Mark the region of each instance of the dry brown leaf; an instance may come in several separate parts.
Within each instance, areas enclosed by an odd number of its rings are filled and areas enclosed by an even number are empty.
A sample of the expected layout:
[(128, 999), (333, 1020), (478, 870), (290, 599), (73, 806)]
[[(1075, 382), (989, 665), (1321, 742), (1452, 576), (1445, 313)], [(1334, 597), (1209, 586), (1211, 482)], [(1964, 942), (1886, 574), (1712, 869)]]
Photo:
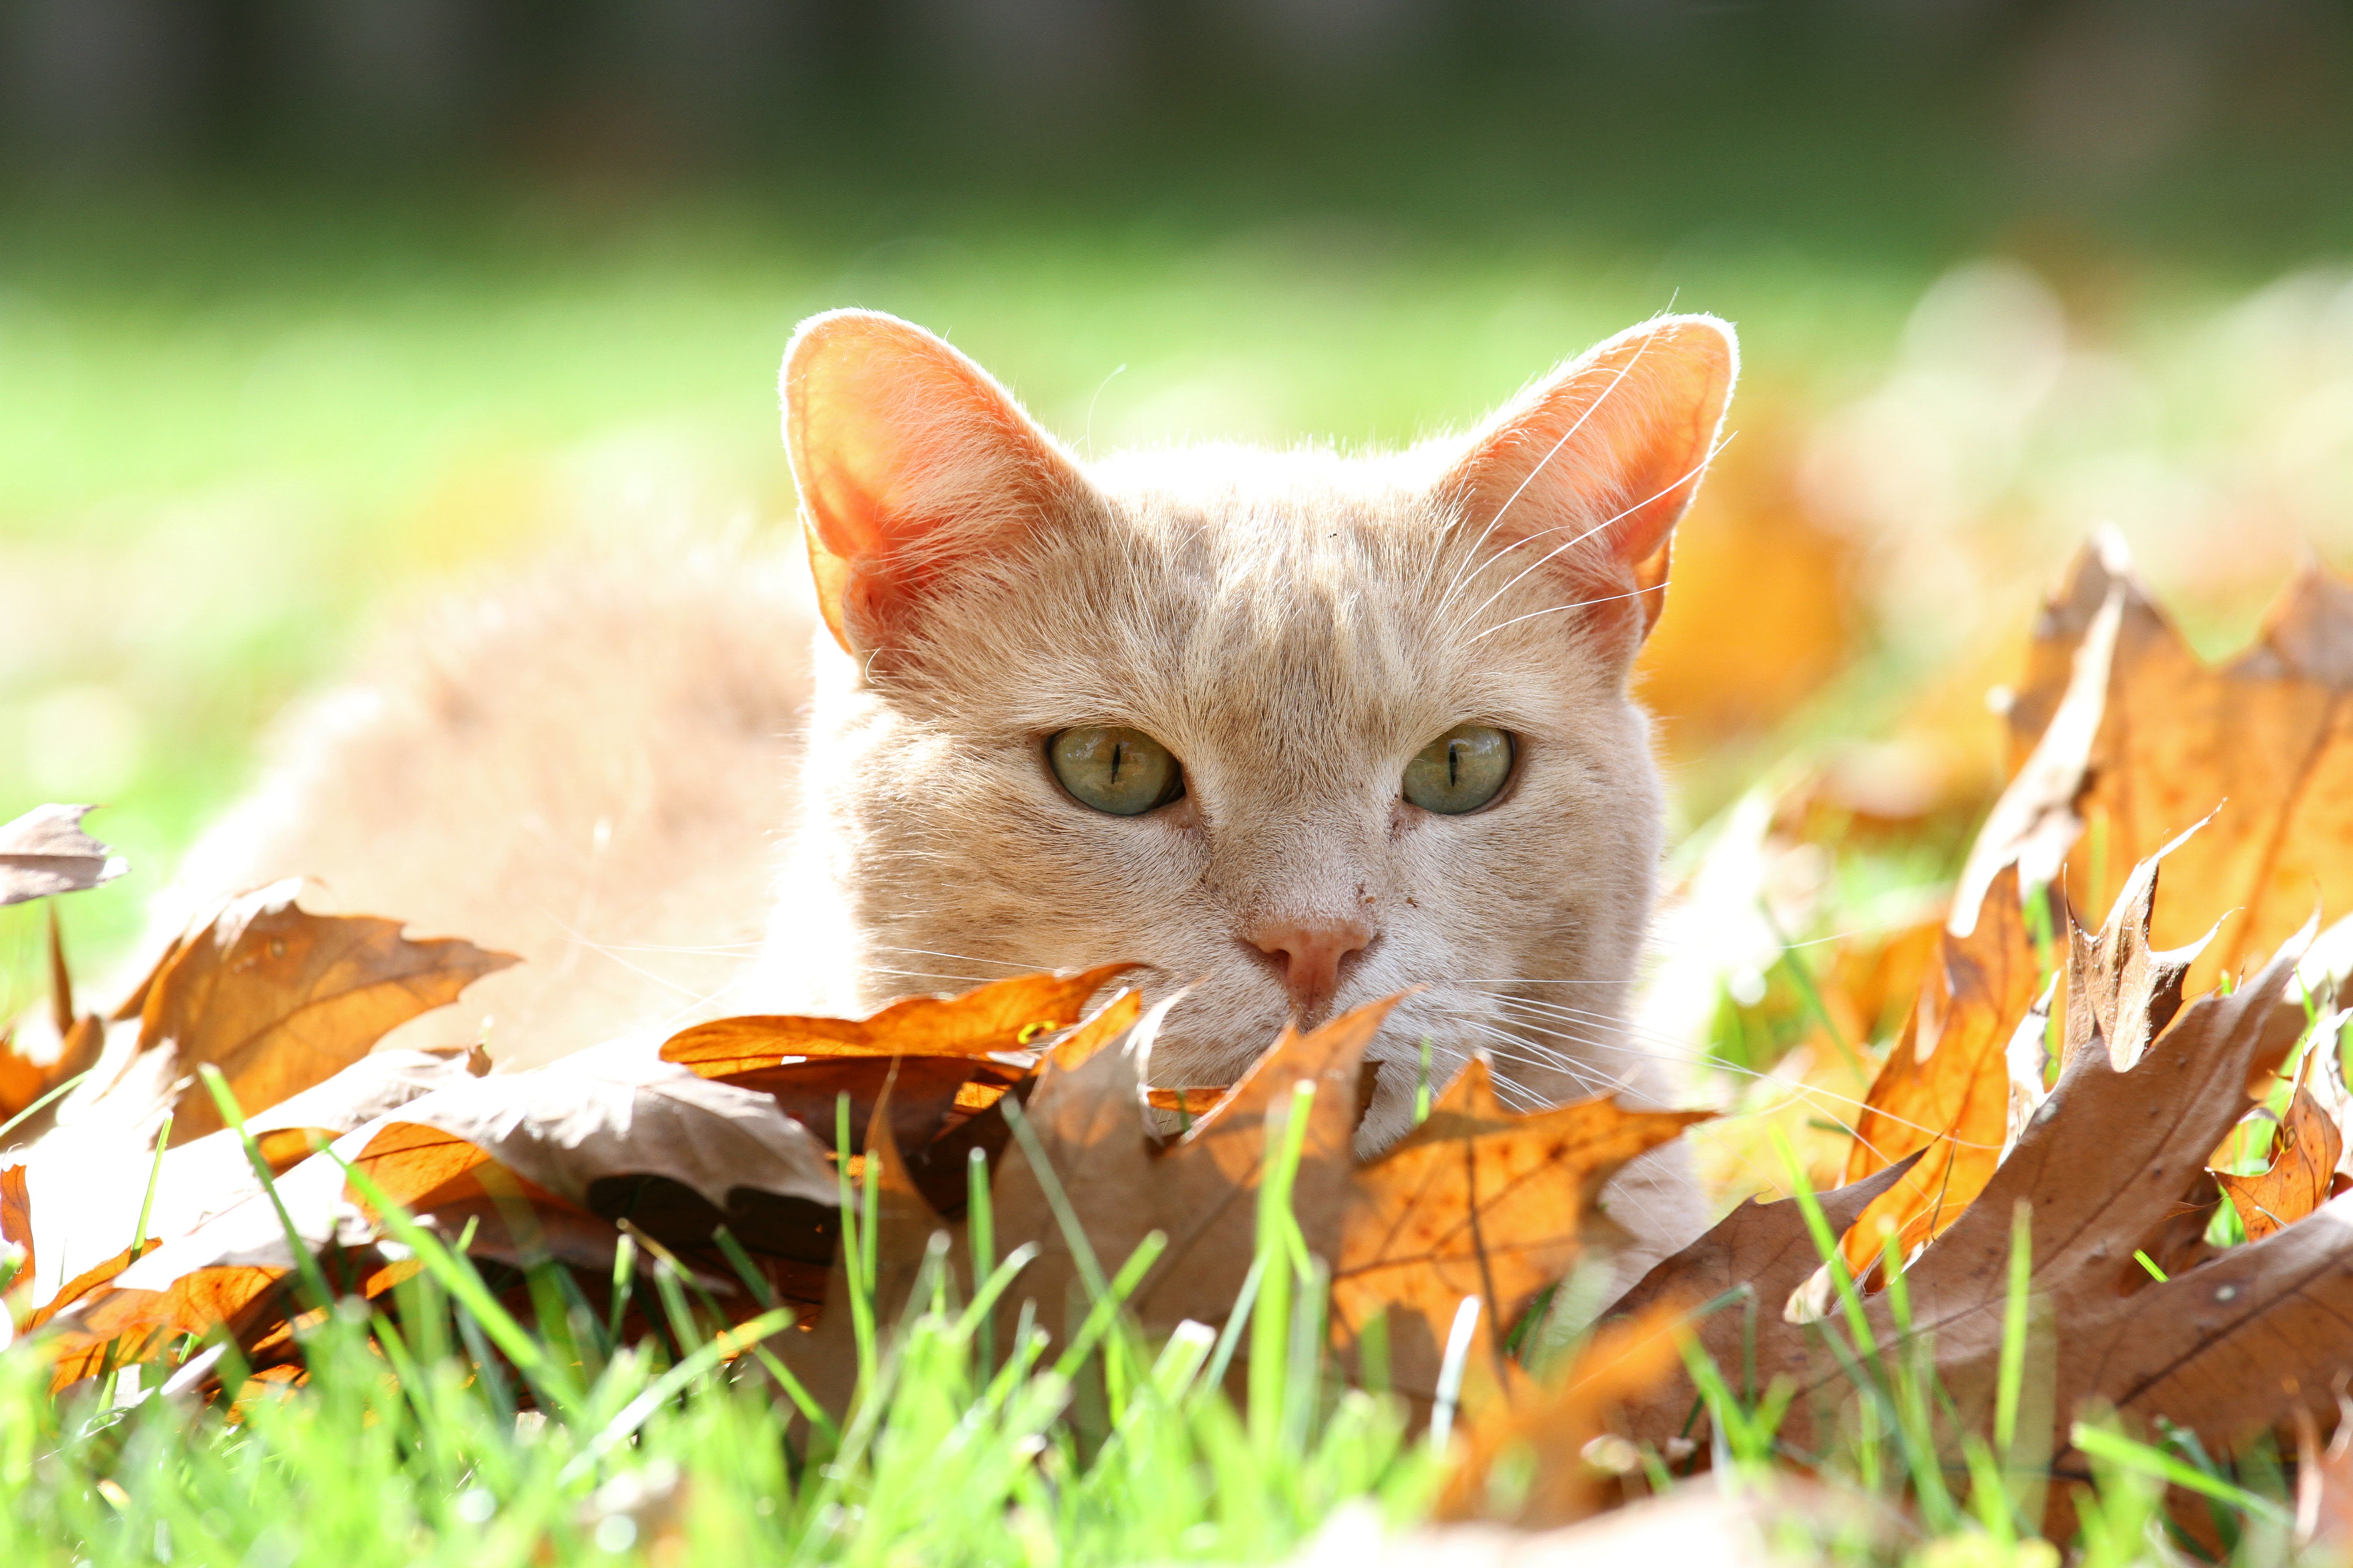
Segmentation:
[(861, 1020), (781, 1016), (751, 1016), (722, 1019), (692, 1026), (674, 1036), (660, 1047), (662, 1059), (688, 1066), (705, 1077), (721, 1078), (778, 1066), (797, 1058), (889, 1056), (978, 1057), (1027, 1050), (1078, 1023), (1088, 999), (1138, 965), (1122, 963), (1072, 973), (1027, 975), (991, 984), (954, 997), (918, 996), (897, 1002)]
[(2206, 824), (2201, 821), (2165, 844), (2132, 870), (2096, 937), (2070, 921), (2065, 1025), (2061, 1053), (2061, 1067), (2074, 1051), (2103, 1041), (2116, 1068), (2128, 1069), (2180, 1010), (2187, 975), (2214, 931), (2184, 948), (2160, 952), (2151, 938), (2156, 897), (2161, 865)]
[[(723, 1210), (743, 1188), (830, 1205), (838, 1184), (825, 1145), (762, 1095), (703, 1079), (627, 1042), (575, 1054), (543, 1068), (469, 1080), (408, 1103), (373, 1134), (361, 1159), (374, 1159), (398, 1139), (415, 1139), (416, 1160), (446, 1139), (460, 1141), (525, 1181), (585, 1208), (595, 1182), (617, 1174), (653, 1175), (674, 1181)], [(440, 1137), (402, 1131), (413, 1125)]]
[(0, 1123), (16, 1122), (6, 1140), (11, 1146), (32, 1142), (54, 1121), (54, 1111), (47, 1108), (23, 1121), (16, 1119), (46, 1095), (94, 1066), (105, 1044), (104, 1023), (94, 1016), (76, 1016), (71, 978), (65, 954), (56, 904), (48, 906), (48, 961), (51, 986), (51, 1023), (56, 1033), (52, 1050), (28, 1052), (19, 1047), (15, 1028), (0, 1026)]
[[(371, 916), (314, 916), (298, 907), (299, 884), (288, 881), (232, 900), (210, 922), (177, 945), (145, 987), (138, 1040), (142, 1052), (171, 1044), (183, 1075), (208, 1063), (220, 1068), (243, 1110), (253, 1113), (329, 1078), (360, 1058), (396, 1025), (454, 1000), (473, 981), (519, 961), (457, 939), (408, 941), (398, 921)], [(223, 1125), (210, 1094), (197, 1082), (182, 1092), (174, 1108), (174, 1142), (185, 1144)]]
[[(618, 1232), (590, 1211), (589, 1192), (602, 1177), (660, 1176), (723, 1207), (739, 1192), (754, 1191), (829, 1205), (837, 1181), (820, 1145), (763, 1096), (705, 1080), (627, 1044), (582, 1054), (530, 1072), (464, 1079), (419, 1097), (339, 1139), (332, 1152), (366, 1172), (389, 1198), (448, 1231), (479, 1218), (478, 1249), (491, 1257), (551, 1256), (607, 1279)], [(144, 1355), (167, 1337), (227, 1324), (251, 1352), (280, 1344), (295, 1263), (276, 1206), (257, 1192), (125, 1267), (58, 1321), (66, 1346), (86, 1350), (124, 1334), (145, 1335), (127, 1353)], [(349, 1191), (338, 1160), (318, 1156), (298, 1163), (277, 1180), (278, 1196), (301, 1241), (348, 1289), (377, 1294), (401, 1277), (374, 1254), (375, 1219)], [(709, 1240), (703, 1234), (661, 1240), (694, 1245)]]
[(0, 826), (0, 908), (38, 898), (92, 889), (122, 874), (128, 866), (109, 848), (80, 831), (79, 823), (94, 806), (79, 805), (46, 805)]
[[(185, 1235), (213, 1216), (260, 1193), (260, 1184), (236, 1133), (226, 1130), (166, 1152), (156, 1173), (151, 1149), (121, 1147), (109, 1139), (59, 1138), (41, 1144), (29, 1156), (30, 1208), (39, 1242), (40, 1268), (32, 1275), (36, 1298), (53, 1307), (67, 1300), (67, 1279), (132, 1260), (113, 1246), (132, 1240), (153, 1172), (155, 1189), (145, 1241), (148, 1247)], [(273, 1174), (281, 1174), (316, 1149), (418, 1098), (488, 1069), (480, 1052), (396, 1051), (370, 1055), (333, 1078), (255, 1116), (247, 1123)]]
[(844, 1096), (850, 1153), (863, 1152), (863, 1134), (889, 1081), (893, 1136), (928, 1201), (954, 1214), (965, 1203), (967, 1154), (977, 1147), (993, 1160), (1002, 1152), (1008, 1126), (993, 1110), (1001, 1096), (1028, 1085), (1050, 1061), (1071, 1068), (1134, 1026), (1142, 1011), (1138, 994), (1124, 991), (1083, 1019), (1077, 1013), (1103, 986), (1134, 965), (1113, 965), (1073, 974), (1029, 976), (996, 983), (952, 998), (922, 997), (894, 1005), (865, 1020), (758, 1016), (723, 1019), (688, 1029), (663, 1045), (662, 1057), (713, 1080), (765, 1094), (830, 1148), (839, 1140)]
[[(1161, 1147), (1147, 1133), (1137, 1047), (1101, 1053), (1076, 1072), (1046, 1072), (1024, 1113), (1049, 1168), (1059, 1176), (1099, 1270), (1107, 1278), (1155, 1230), (1166, 1247), (1130, 1299), (1146, 1329), (1164, 1331), (1187, 1319), (1215, 1325), (1229, 1315), (1254, 1256), (1256, 1192), (1271, 1125), (1289, 1114), (1296, 1085), (1314, 1084), (1292, 1207), (1311, 1254), (1332, 1262), (1335, 1345), (1352, 1357), (1367, 1320), (1387, 1315), (1392, 1385), (1426, 1402), (1434, 1391), (1447, 1329), (1463, 1296), (1482, 1297), (1482, 1337), (1511, 1322), (1580, 1255), (1593, 1195), (1625, 1161), (1672, 1137), (1701, 1113), (1630, 1111), (1603, 1100), (1521, 1116), (1498, 1103), (1482, 1063), (1473, 1063), (1440, 1100), (1423, 1128), (1368, 1167), (1356, 1167), (1348, 1151), (1362, 1106), (1362, 1058), (1388, 1008), (1384, 1003), (1339, 1018), (1305, 1036), (1288, 1034), (1179, 1138)], [(1029, 1241), (1041, 1249), (1008, 1306), (1029, 1300), (1048, 1327), (1068, 1321), (1083, 1272), (1025, 1148), (1013, 1147), (995, 1187), (998, 1251)]]
[(2107, 907), (2126, 871), (2211, 813), (2214, 822), (2167, 861), (2170, 894), (2155, 931), (2159, 946), (2190, 944), (2215, 917), (2231, 914), (2189, 978), (2193, 994), (2277, 946), (2318, 903), (2330, 910), (2353, 909), (2353, 591), (2313, 568), (2288, 589), (2255, 646), (2222, 668), (2207, 667), (2133, 575), (2119, 545), (2108, 539), (2082, 556), (2067, 586), (2045, 609), (2010, 719), (2014, 753), (2028, 756), (1971, 863), (1971, 876), (1983, 875), (2032, 841), (2045, 857), (2025, 866), (2029, 879), (2063, 866), (2067, 896), (2079, 910)]
[(1634, 1110), (1602, 1097), (1535, 1113), (1513, 1113), (1497, 1099), (1487, 1063), (1474, 1058), (1411, 1135), (1357, 1173), (1342, 1224), (1331, 1282), (1335, 1342), (1354, 1355), (1372, 1319), (1386, 1313), (1390, 1385), (1416, 1400), (1434, 1396), (1451, 1321), (1466, 1296), (1480, 1299), (1479, 1341), (1492, 1372), (1500, 1338), (1593, 1242), (1587, 1230), (1600, 1187), (1627, 1162), (1709, 1118), (1711, 1112)]
[[(2052, 1442), (2063, 1452), (2065, 1424), (2081, 1405), (2097, 1399), (2146, 1424), (2162, 1415), (2225, 1450), (2353, 1369), (2353, 1345), (2342, 1327), (2353, 1315), (2353, 1198), (2330, 1201), (2302, 1223), (2221, 1256), (2187, 1274), (2126, 1292), (2118, 1268), (2169, 1215), (2213, 1148), (2247, 1109), (2247, 1086), (2263, 1055), (2275, 1047), (2277, 1003), (2309, 930), (2241, 988), (2192, 1002), (2131, 1066), (2120, 1068), (2108, 1049), (2073, 1051), (2056, 1087), (1974, 1205), (1905, 1273), (1913, 1322), (1934, 1344), (1938, 1375), (1964, 1427), (1981, 1430), (1996, 1389), (2014, 1207), (2031, 1214), (2031, 1290), (2052, 1325)], [(1841, 1376), (1818, 1342), (1822, 1330), (1784, 1318), (1779, 1277), (1761, 1281), (1753, 1359), (1761, 1381), (1788, 1375), (1803, 1389), (1830, 1390)], [(1646, 1294), (1674, 1288), (1702, 1299), (1725, 1279), (1718, 1236), (1654, 1270), (1620, 1310), (1643, 1306)], [(1682, 1385), (1638, 1411), (1636, 1434), (1660, 1441), (1682, 1426), (1692, 1394)], [(1701, 1339), (1727, 1368), (1742, 1364), (1739, 1333), (1702, 1327)], [(1788, 1436), (1804, 1444), (1814, 1402), (1802, 1396), (1792, 1406)], [(1869, 1307), (1875, 1334), (1893, 1338), (1892, 1312), (1882, 1298)]]
[(2306, 1086), (2312, 1066), (2310, 1055), (2298, 1079), (2286, 1115), (2276, 1126), (2265, 1171), (2246, 1176), (2215, 1172), (2212, 1176), (2235, 1207), (2250, 1240), (2258, 1240), (2307, 1216), (2330, 1198), (2337, 1164), (2344, 1152), (2344, 1134)]
[[(1687, 1300), (1711, 1303), (1734, 1294), (1738, 1300), (1696, 1320), (1691, 1326), (1699, 1347), (1733, 1378), (1735, 1390), (1752, 1401), (1761, 1396), (1775, 1373), (1791, 1373), (1806, 1365), (1799, 1334), (1783, 1320), (1784, 1305), (1823, 1265), (1798, 1198), (1762, 1203), (1750, 1197), (1693, 1245), (1662, 1262), (1608, 1310), (1607, 1319), (1638, 1317), (1665, 1303)], [(1686, 1382), (1676, 1382), (1657, 1397), (1630, 1405), (1630, 1436), (1660, 1447), (1683, 1431), (1697, 1395)], [(1918, 1154), (1816, 1198), (1833, 1236), (1843, 1234), (1872, 1202), (1896, 1184)], [(1743, 1388), (1739, 1369), (1754, 1365), (1757, 1382)]]
[[(944, 1230), (959, 1237), (959, 1228), (939, 1216), (917, 1188), (892, 1134), (891, 1089), (885, 1085), (864, 1132), (870, 1157), (860, 1173), (859, 1225), (872, 1224), (873, 1231), (860, 1241), (874, 1266), (865, 1291), (875, 1309), (875, 1322), (887, 1331), (907, 1306), (934, 1235)], [(813, 1327), (782, 1340), (785, 1359), (818, 1405), (838, 1415), (847, 1411), (859, 1369), (848, 1250), (837, 1247)], [(872, 1205), (867, 1206), (863, 1187), (871, 1184)]]
[(1032, 1300), (1041, 1322), (1052, 1329), (1067, 1321), (1085, 1272), (1052, 1209), (1046, 1181), (1057, 1179), (1075, 1211), (1096, 1265), (1108, 1279), (1153, 1231), (1164, 1235), (1166, 1247), (1130, 1298), (1140, 1319), (1151, 1330), (1165, 1331), (1187, 1318), (1216, 1325), (1232, 1310), (1253, 1256), (1256, 1193), (1270, 1119), (1288, 1116), (1297, 1084), (1315, 1085), (1293, 1205), (1312, 1248), (1335, 1227), (1352, 1167), (1349, 1148), (1358, 1114), (1361, 1057), (1392, 1004), (1385, 1001), (1353, 1012), (1302, 1037), (1289, 1030), (1219, 1102), (1164, 1149), (1149, 1135), (1138, 1058), (1149, 1051), (1149, 1030), (1123, 1049), (1100, 1051), (1076, 1070), (1048, 1069), (1024, 1112), (1050, 1173), (1042, 1178), (1024, 1146), (1011, 1146), (994, 1186), (998, 1251), (1032, 1242), (1040, 1253), (1011, 1293), (1008, 1312)]
[(1923, 1153), (1896, 1185), (1869, 1205), (1843, 1245), (1848, 1265), (1858, 1276), (1869, 1274), (1881, 1259), (1884, 1236), (1896, 1237), (1896, 1257), (1905, 1258), (1955, 1221), (1989, 1179), (2000, 1158), (2010, 1121), (2011, 1087), (2007, 1047), (2041, 987), (2037, 958), (2024, 924), (2015, 868), (2005, 868), (1989, 888), (1972, 930), (1966, 937), (1944, 933), (1906, 1028), (1867, 1094), (1844, 1174), (1850, 1184), (1919, 1152)]
[[(1497, 1401), (1471, 1422), (1440, 1493), (1432, 1516), (1440, 1522), (1494, 1517), (1524, 1530), (1555, 1529), (1592, 1515), (1620, 1499), (1621, 1469), (1598, 1441), (1613, 1436), (1612, 1423), (1626, 1400), (1651, 1393), (1681, 1364), (1681, 1344), (1686, 1330), (1684, 1304), (1662, 1300), (1637, 1317), (1599, 1328), (1558, 1380), (1544, 1387), (1524, 1374), (1514, 1377), (1510, 1398)], [(1524, 1483), (1504, 1473), (1514, 1459), (1530, 1468)]]

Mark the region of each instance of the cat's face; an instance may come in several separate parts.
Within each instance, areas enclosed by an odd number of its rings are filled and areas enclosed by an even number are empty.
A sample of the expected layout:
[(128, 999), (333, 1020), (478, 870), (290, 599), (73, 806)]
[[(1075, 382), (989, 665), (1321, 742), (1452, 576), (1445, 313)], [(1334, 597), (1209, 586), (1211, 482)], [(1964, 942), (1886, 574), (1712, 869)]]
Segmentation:
[(1606, 346), (1466, 440), (1369, 460), (1209, 447), (1125, 456), (1082, 469), (944, 345), (886, 317), (835, 316), (806, 329), (786, 365), (787, 423), (823, 603), (842, 650), (825, 655), (809, 781), (859, 938), (866, 1002), (948, 984), (909, 977), (1143, 961), (1153, 994), (1186, 988), (1155, 1047), (1151, 1076), (1165, 1086), (1227, 1083), (1282, 1029), (1408, 990), (1372, 1054), (1383, 1065), (1369, 1140), (1404, 1130), (1427, 1041), (1436, 1080), (1482, 1047), (1530, 1094), (1558, 1098), (1645, 1078), (1612, 1030), (1647, 919), (1660, 838), (1660, 796), (1643, 717), (1625, 693), (1627, 667), (1657, 607), (1669, 530), (1697, 483), (1730, 386), (1730, 337), (1717, 323), (1683, 318)]

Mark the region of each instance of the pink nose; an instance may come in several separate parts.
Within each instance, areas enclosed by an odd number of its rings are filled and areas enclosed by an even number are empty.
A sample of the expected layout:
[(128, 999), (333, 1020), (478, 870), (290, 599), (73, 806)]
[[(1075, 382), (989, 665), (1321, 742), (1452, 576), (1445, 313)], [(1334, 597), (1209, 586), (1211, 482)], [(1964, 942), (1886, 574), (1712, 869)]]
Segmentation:
[(1280, 964), (1298, 1023), (1312, 1024), (1330, 1002), (1337, 987), (1344, 963), (1369, 945), (1375, 933), (1367, 924), (1353, 920), (1268, 923), (1247, 933), (1246, 941)]

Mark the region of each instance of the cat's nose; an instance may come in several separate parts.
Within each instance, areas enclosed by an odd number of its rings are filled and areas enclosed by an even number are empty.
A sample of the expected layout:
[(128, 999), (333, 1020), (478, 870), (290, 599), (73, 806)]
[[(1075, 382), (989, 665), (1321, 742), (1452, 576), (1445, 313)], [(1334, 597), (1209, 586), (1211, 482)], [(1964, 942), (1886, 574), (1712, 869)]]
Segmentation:
[(1345, 963), (1369, 945), (1375, 934), (1370, 926), (1356, 919), (1302, 922), (1278, 922), (1262, 925), (1246, 933), (1245, 940), (1277, 963), (1292, 998), (1297, 1021), (1303, 1026), (1316, 1023), (1336, 990)]

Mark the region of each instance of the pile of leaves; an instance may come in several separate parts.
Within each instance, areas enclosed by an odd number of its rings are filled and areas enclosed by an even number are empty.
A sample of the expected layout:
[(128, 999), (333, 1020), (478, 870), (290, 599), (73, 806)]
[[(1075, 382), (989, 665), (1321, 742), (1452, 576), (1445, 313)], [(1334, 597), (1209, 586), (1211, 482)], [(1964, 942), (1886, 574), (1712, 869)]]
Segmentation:
[[(2035, 1478), (2031, 1508), (2063, 1530), (2087, 1468), (2085, 1412), (2185, 1434), (2217, 1457), (2285, 1432), (2327, 1472), (2318, 1445), (2353, 1360), (2353, 1233), (2342, 1025), (2313, 911), (2353, 907), (2352, 588), (2316, 576), (2297, 585), (2253, 652), (2219, 671), (2200, 664), (2111, 551), (2094, 551), (2042, 619), (2010, 718), (2019, 763), (1964, 871), (1951, 922), (1919, 944), (1919, 994), (1855, 1121), (1842, 1188), (1739, 1208), (1627, 1292), (1571, 1359), (1543, 1355), (1575, 1326), (1546, 1318), (1563, 1278), (1606, 1258), (1612, 1230), (1595, 1198), (1622, 1164), (1704, 1117), (1590, 1100), (1527, 1115), (1506, 1110), (1475, 1058), (1398, 1144), (1371, 1161), (1351, 1154), (1382, 1005), (1271, 1042), (1240, 1082), (1208, 1092), (1149, 1085), (1153, 1015), (1113, 966), (900, 1002), (866, 1019), (739, 1016), (505, 1074), (472, 1053), (371, 1052), (383, 1034), (512, 960), (456, 940), (410, 941), (391, 920), (309, 914), (288, 885), (237, 899), (182, 939), (111, 1014), (79, 1014), (56, 946), (52, 1042), (0, 1048), (0, 1235), (16, 1247), (7, 1323), (45, 1345), (58, 1390), (137, 1364), (198, 1398), (304, 1377), (304, 1333), (343, 1301), (366, 1302), (388, 1322), (437, 1248), (463, 1252), (543, 1328), (577, 1309), (629, 1340), (668, 1332), (681, 1285), (771, 1368), (811, 1427), (837, 1426), (873, 1370), (874, 1321), (949, 1279), (1011, 1337), (1042, 1331), (1078, 1359), (1117, 1322), (1151, 1339), (1208, 1335), (1237, 1398), (1265, 1400), (1281, 1360), (1231, 1355), (1247, 1323), (1293, 1321), (1293, 1297), (1322, 1300), (1325, 1365), (1444, 1426), (1466, 1412), (1440, 1514), (1559, 1524), (1750, 1445), (1779, 1464), (1813, 1468), (1871, 1405), (1890, 1356), (1912, 1357), (1936, 1397), (1895, 1411), (1921, 1454)], [(94, 886), (115, 864), (56, 806), (0, 829), (0, 900)]]

